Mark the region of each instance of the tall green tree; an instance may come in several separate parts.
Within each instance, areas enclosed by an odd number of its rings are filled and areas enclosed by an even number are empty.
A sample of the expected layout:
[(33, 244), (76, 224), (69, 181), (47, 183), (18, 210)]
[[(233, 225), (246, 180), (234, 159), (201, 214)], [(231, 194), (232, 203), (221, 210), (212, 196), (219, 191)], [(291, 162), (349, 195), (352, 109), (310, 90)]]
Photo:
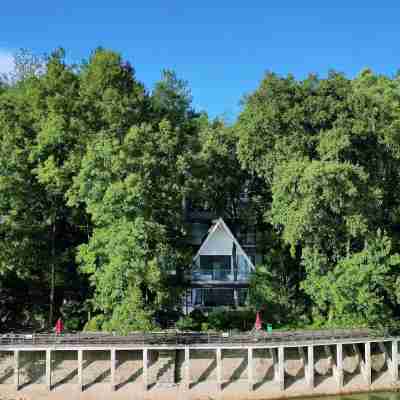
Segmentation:
[[(102, 49), (98, 51), (84, 70), (82, 78), (85, 93), (100, 91), (92, 100), (102, 117), (91, 138), (73, 187), (69, 194), (70, 204), (83, 204), (91, 219), (94, 229), (87, 246), (81, 247), (79, 260), (83, 272), (93, 276), (94, 296), (93, 300), (94, 308), (102, 313), (105, 318), (103, 328), (125, 332), (123, 316), (132, 306), (131, 313), (138, 318), (129, 324), (129, 329), (148, 329), (152, 324), (152, 315), (159, 309), (169, 306), (173, 288), (167, 284), (168, 270), (176, 268), (178, 258), (185, 259), (185, 254), (180, 253), (184, 237), (182, 204), (187, 190), (186, 183), (191, 156), (191, 147), (195, 140), (195, 128), (186, 93), (173, 75), (167, 74), (150, 97), (142, 90), (142, 86), (134, 81), (133, 75), (126, 74), (126, 64), (113, 54), (106, 55)], [(112, 279), (107, 286), (98, 283), (111, 274), (119, 275), (124, 265), (127, 269), (129, 280), (149, 269), (149, 276), (133, 281), (121, 293), (119, 280)], [(89, 77), (94, 74), (94, 80), (107, 85), (108, 97), (102, 96), (104, 88), (96, 89)], [(108, 294), (114, 289), (121, 296), (115, 301)], [(126, 260), (120, 265), (113, 260), (122, 262), (115, 250), (121, 255), (126, 254)], [(121, 244), (115, 248), (115, 231)], [(111, 73), (109, 66), (110, 61), (112, 74), (108, 80), (103, 76)], [(108, 299), (112, 302), (106, 306), (102, 299)], [(110, 307), (120, 303), (122, 307)], [(141, 314), (143, 307), (147, 311)]]
[(356, 326), (370, 326), (374, 327), (383, 325), (393, 319), (399, 299), (398, 285), (400, 277), (399, 271), (400, 261), (400, 255), (393, 251), (390, 238), (378, 231), (376, 237), (369, 239), (363, 249), (340, 259), (335, 266), (324, 275), (316, 274), (314, 262), (319, 268), (328, 261), (317, 254), (307, 257), (306, 269), (313, 279), (305, 280), (306, 291), (311, 284), (313, 290), (308, 291), (312, 299), (322, 313), (318, 312), (316, 316), (316, 324), (347, 327)]
[[(6, 94), (2, 98), (0, 130), (1, 134), (1, 177), (2, 185), (0, 207), (4, 222), (1, 227), (4, 233), (1, 245), (5, 248), (3, 262), (3, 267), (13, 272), (17, 277), (25, 274), (43, 288), (43, 281), (49, 289), (48, 325), (52, 325), (55, 312), (55, 286), (63, 287), (66, 281), (74, 287), (73, 281), (79, 281), (73, 267), (75, 246), (82, 241), (81, 228), (81, 214), (69, 208), (66, 203), (65, 192), (71, 186), (73, 174), (76, 172), (75, 153), (82, 132), (79, 128), (77, 103), (78, 99), (78, 82), (76, 74), (63, 61), (63, 50), (58, 50), (49, 57), (43, 72), (39, 74), (28, 74), (23, 76), (7, 89)], [(63, 294), (59, 293), (58, 302), (62, 300)], [(15, 246), (10, 245), (14, 240)]]
[(313, 302), (317, 311), (330, 320), (336, 320), (331, 314), (339, 309), (332, 306), (326, 307), (317, 299), (330, 297), (329, 285), (322, 284), (327, 276), (339, 265), (365, 249), (366, 244), (375, 236), (375, 228), (379, 227), (389, 233), (397, 249), (398, 200), (394, 194), (394, 186), (398, 181), (398, 80), (376, 75), (367, 70), (354, 80), (346, 79), (342, 74), (330, 73), (326, 80), (311, 76), (302, 81), (297, 81), (291, 76), (284, 78), (268, 73), (259, 88), (245, 100), (243, 110), (236, 127), (239, 139), (238, 153), (242, 166), (249, 169), (263, 179), (265, 190), (271, 190), (271, 197), (265, 197), (264, 210), (264, 219), (281, 231), (283, 240), (291, 246), (293, 255), (301, 254), (302, 264), (297, 268), (305, 268), (306, 275), (302, 286)]

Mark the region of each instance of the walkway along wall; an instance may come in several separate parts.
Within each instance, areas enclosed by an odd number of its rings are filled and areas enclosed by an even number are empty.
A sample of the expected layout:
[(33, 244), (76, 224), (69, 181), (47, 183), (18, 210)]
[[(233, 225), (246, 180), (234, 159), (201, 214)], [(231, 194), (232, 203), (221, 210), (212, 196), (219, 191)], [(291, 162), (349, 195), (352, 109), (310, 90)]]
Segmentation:
[(222, 398), (231, 399), (261, 399), (385, 390), (394, 390), (400, 388), (399, 373), (399, 338), (359, 338), (355, 340), (305, 342), (277, 344), (193, 345), (140, 346), (116, 345), (86, 347), (72, 346), (4, 346), (0, 347), (0, 395), (31, 399), (108, 399), (178, 399)]

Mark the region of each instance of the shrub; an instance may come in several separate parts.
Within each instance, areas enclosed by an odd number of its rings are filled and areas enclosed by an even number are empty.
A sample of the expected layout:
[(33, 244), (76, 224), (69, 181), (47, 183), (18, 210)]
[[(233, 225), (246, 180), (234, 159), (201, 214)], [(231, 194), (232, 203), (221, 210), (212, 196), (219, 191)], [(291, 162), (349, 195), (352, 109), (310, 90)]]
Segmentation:
[(89, 320), (85, 325), (83, 329), (85, 331), (92, 332), (101, 331), (105, 320), (104, 316), (101, 314), (99, 315), (98, 315)]
[(182, 331), (188, 331), (193, 330), (195, 324), (193, 320), (190, 316), (182, 316), (176, 323), (176, 328)]
[(250, 330), (254, 326), (255, 318), (255, 313), (253, 310), (247, 309), (232, 310), (221, 307), (222, 308), (217, 308), (210, 312), (208, 316), (208, 323), (209, 329), (221, 331), (231, 330), (244, 331)]
[(87, 318), (88, 305), (79, 301), (69, 300), (70, 301), (65, 301), (60, 309), (60, 311), (63, 321), (65, 330), (80, 330), (83, 326)]
[(190, 313), (190, 317), (191, 317), (194, 323), (193, 329), (197, 331), (201, 330), (201, 325), (206, 322), (207, 322), (207, 318), (201, 310), (195, 309)]
[(203, 322), (201, 325), (201, 330), (202, 332), (206, 332), (210, 330), (210, 327), (208, 323), (207, 322)]

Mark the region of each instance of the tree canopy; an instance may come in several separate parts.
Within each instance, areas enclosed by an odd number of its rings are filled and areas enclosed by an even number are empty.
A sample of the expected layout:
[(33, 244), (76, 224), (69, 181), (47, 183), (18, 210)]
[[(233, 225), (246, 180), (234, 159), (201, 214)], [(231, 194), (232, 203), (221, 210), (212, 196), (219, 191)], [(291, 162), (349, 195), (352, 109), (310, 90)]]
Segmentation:
[(352, 79), (333, 71), (323, 78), (311, 74), (303, 80), (267, 72), (257, 89), (242, 99), (242, 109), (236, 121), (230, 124), (194, 109), (190, 86), (173, 71), (160, 69), (161, 79), (148, 89), (136, 75), (134, 67), (115, 51), (98, 48), (82, 64), (69, 65), (61, 48), (46, 56), (37, 56), (25, 50), (17, 54), (15, 71), (0, 80), (0, 330), (9, 327), (42, 329), (52, 325), (57, 316), (74, 313), (74, 329), (84, 327), (125, 332), (155, 329), (162, 315), (178, 311), (184, 287), (180, 274), (189, 266), (193, 250), (187, 245), (190, 229), (185, 218), (185, 203), (233, 220), (233, 227), (246, 226), (257, 230), (257, 253), (262, 256), (252, 277), (248, 308), (265, 310), (268, 319), (281, 326), (365, 326), (377, 324), (380, 318), (399, 318), (400, 202), (397, 189), (400, 185), (400, 78), (376, 74), (368, 68)]

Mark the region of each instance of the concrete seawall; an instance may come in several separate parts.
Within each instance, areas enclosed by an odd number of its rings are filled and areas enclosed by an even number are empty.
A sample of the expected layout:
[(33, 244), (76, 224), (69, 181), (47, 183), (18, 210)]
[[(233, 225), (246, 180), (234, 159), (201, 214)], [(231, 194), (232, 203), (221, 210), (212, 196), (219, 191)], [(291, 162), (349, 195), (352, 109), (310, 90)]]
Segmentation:
[(91, 347), (69, 346), (0, 346), (0, 396), (35, 400), (44, 399), (166, 399), (208, 399), (212, 398), (241, 399), (266, 399), (400, 389), (398, 354), (398, 338), (367, 338), (354, 340), (293, 343), (265, 345), (260, 344), (179, 346), (121, 346), (114, 345)]

